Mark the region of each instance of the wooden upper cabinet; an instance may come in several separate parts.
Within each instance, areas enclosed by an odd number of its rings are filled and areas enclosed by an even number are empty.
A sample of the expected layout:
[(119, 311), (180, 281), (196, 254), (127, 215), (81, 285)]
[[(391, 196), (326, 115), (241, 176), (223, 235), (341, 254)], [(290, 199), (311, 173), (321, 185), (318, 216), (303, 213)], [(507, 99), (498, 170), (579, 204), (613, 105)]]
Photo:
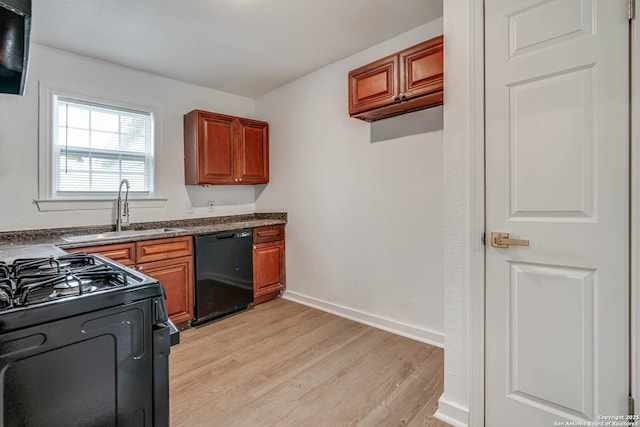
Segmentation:
[(443, 90), (443, 37), (441, 36), (403, 51), (400, 54), (401, 92), (407, 100), (430, 93)]
[(439, 36), (349, 72), (349, 112), (351, 117), (358, 118), (369, 122), (412, 111), (443, 104), (443, 36)]
[(240, 182), (244, 184), (256, 184), (265, 183), (269, 181), (268, 136), (268, 124), (264, 122), (239, 118), (238, 123), (239, 135), (237, 147), (236, 164), (236, 174)]
[(184, 116), (184, 122), (185, 185), (214, 184), (259, 184), (268, 182), (268, 124), (264, 122), (198, 110), (194, 110)]
[(197, 158), (200, 182), (213, 184), (218, 183), (232, 183), (234, 178), (234, 163), (235, 147), (234, 143), (235, 137), (234, 132), (235, 128), (234, 124), (235, 120), (233, 117), (218, 115), (213, 115), (204, 113), (200, 115), (200, 119), (197, 124), (200, 129), (202, 137), (197, 139), (198, 151), (202, 154)]
[(393, 97), (397, 97), (399, 90), (397, 75), (398, 71), (398, 55), (393, 56), (381, 59), (351, 72), (349, 80), (350, 84), (349, 98), (351, 114), (377, 108), (389, 104)]

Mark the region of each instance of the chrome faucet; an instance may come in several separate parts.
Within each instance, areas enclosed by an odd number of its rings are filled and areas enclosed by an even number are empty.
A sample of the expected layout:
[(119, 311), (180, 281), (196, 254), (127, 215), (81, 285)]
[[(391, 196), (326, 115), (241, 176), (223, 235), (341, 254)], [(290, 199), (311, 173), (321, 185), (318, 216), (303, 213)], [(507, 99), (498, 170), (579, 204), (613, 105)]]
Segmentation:
[[(117, 232), (121, 231), (122, 221), (122, 217), (126, 217), (125, 224), (129, 224), (129, 214), (128, 197), (130, 185), (127, 179), (123, 179), (120, 183), (118, 194), (116, 211), (116, 230)], [(122, 196), (121, 198), (122, 188), (123, 184), (126, 184), (126, 189), (124, 205), (122, 205)]]

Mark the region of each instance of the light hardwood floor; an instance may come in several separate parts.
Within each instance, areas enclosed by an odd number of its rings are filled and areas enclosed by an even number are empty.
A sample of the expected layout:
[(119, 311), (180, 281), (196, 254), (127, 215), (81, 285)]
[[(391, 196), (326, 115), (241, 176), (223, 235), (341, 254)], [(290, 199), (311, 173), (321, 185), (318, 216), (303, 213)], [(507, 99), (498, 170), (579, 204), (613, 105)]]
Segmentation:
[(258, 306), (250, 311), (181, 333), (181, 344), (172, 348), (170, 359), (171, 426), (175, 427), (262, 426), (293, 426), (297, 427), (330, 426), (446, 426), (432, 417), (443, 388), (443, 350), (285, 300), (277, 300)]

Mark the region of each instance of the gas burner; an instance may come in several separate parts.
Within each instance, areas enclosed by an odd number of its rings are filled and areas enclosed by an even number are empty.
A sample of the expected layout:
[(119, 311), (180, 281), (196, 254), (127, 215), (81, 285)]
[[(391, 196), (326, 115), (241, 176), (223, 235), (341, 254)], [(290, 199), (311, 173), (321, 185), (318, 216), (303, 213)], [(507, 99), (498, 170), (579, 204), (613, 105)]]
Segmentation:
[(92, 280), (83, 280), (79, 281), (70, 277), (67, 281), (54, 285), (54, 291), (48, 296), (51, 298), (57, 298), (62, 296), (77, 295), (89, 292), (95, 292), (99, 287), (91, 285)]
[(58, 262), (58, 264), (56, 265), (43, 264), (38, 266), (37, 269), (40, 273), (46, 274), (59, 273), (65, 268), (71, 266), (71, 262)]
[(83, 288), (83, 289), (88, 287), (92, 280), (77, 280), (73, 275), (68, 275), (65, 281), (54, 285), (53, 288), (62, 291), (71, 289), (76, 291), (80, 284)]

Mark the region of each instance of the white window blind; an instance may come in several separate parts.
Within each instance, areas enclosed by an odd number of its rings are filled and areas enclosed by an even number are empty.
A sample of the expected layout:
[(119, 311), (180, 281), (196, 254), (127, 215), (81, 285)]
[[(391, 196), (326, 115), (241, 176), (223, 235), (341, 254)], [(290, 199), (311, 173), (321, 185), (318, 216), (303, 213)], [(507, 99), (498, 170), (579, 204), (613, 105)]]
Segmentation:
[(120, 181), (126, 178), (130, 184), (130, 192), (142, 195), (150, 195), (152, 191), (153, 147), (153, 115), (149, 112), (139, 111), (113, 106), (104, 105), (60, 96), (55, 96), (54, 101), (53, 158), (54, 192), (56, 197), (73, 196), (97, 196), (117, 193)]

